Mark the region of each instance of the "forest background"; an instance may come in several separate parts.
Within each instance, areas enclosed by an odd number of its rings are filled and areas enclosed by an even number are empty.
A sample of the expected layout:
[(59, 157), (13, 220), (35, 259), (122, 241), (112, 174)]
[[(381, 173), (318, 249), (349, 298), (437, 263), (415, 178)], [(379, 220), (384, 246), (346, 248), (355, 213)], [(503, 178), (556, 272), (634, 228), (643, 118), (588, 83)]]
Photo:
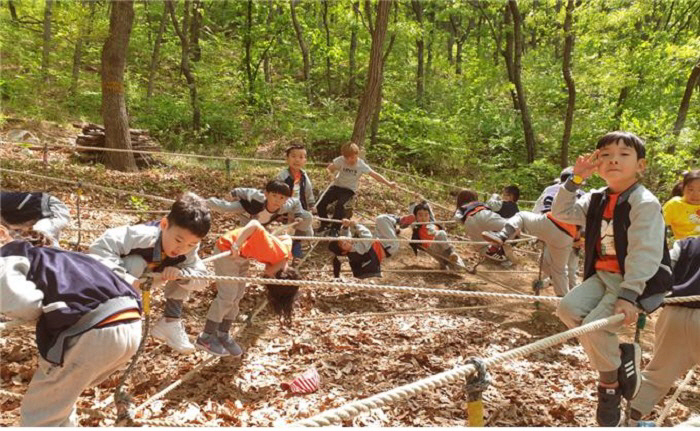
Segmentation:
[[(311, 161), (328, 162), (339, 154), (339, 145), (352, 139), (364, 148), (368, 162), (460, 185), (495, 191), (508, 184), (518, 184), (530, 200), (557, 176), (576, 156), (593, 148), (598, 137), (615, 129), (628, 130), (647, 140), (649, 168), (644, 182), (664, 200), (682, 170), (700, 167), (700, 0), (523, 0), (523, 1), (438, 0), (257, 0), (109, 1), (0, 0), (0, 126), (10, 118), (107, 124), (116, 115), (108, 109), (100, 110), (105, 100), (116, 107), (121, 102), (130, 127), (149, 130), (168, 150), (243, 157), (259, 154), (259, 148), (284, 148), (290, 142), (306, 143)], [(104, 98), (118, 95), (117, 105)]]

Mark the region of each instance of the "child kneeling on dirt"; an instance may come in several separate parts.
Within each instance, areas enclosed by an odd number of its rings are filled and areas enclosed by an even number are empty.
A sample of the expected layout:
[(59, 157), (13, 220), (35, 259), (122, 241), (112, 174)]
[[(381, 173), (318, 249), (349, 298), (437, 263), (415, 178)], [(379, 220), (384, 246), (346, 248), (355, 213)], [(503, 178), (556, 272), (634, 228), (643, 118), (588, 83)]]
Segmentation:
[[(248, 259), (253, 259), (266, 265), (262, 276), (273, 279), (290, 280), (300, 280), (299, 272), (287, 264), (292, 257), (292, 239), (286, 235), (279, 238), (272, 235), (256, 220), (251, 220), (246, 226), (229, 232), (218, 239), (215, 248), (216, 253), (231, 251), (231, 255), (214, 260), (215, 274), (221, 276), (230, 276), (247, 277)], [(244, 352), (228, 332), (239, 313), (239, 304), (245, 293), (247, 287), (245, 282), (227, 281), (217, 281), (217, 294), (208, 311), (204, 329), (195, 342), (197, 347), (215, 356), (239, 356)], [(288, 323), (291, 323), (293, 306), (299, 286), (275, 285), (272, 279), (267, 285), (268, 299), (276, 313)]]
[(0, 196), (0, 219), (10, 229), (22, 231), (32, 230), (46, 236), (51, 242), (54, 247), (59, 247), (59, 237), (62, 230), (69, 225), (71, 221), (70, 212), (66, 205), (57, 198), (47, 193), (39, 192), (28, 193), (24, 192), (13, 192), (1, 191)]
[(123, 366), (135, 354), (141, 339), (141, 305), (138, 293), (126, 282), (97, 260), (87, 255), (48, 247), (36, 247), (25, 241), (13, 241), (5, 227), (0, 225), (0, 313), (25, 321), (38, 320), (36, 327), (36, 341), (40, 355), (38, 367), (22, 400), (20, 427), (77, 426), (75, 403), (84, 390), (97, 385)]
[[(451, 244), (446, 243), (448, 240), (446, 232), (441, 226), (434, 223), (435, 219), (433, 212), (430, 205), (424, 201), (416, 204), (412, 204), (409, 209), (415, 221), (421, 224), (413, 224), (412, 240), (420, 240), (425, 242), (410, 244), (416, 255), (419, 249), (424, 251), (436, 259), (439, 263), (441, 269), (446, 269), (449, 267), (465, 268), (464, 263)], [(433, 242), (435, 241), (444, 241), (442, 242)]]
[(338, 240), (330, 242), (328, 248), (334, 254), (333, 261), (334, 278), (340, 278), (341, 262), (337, 256), (347, 256), (354, 277), (361, 279), (373, 277), (381, 277), (381, 264), (384, 259), (394, 256), (399, 251), (399, 243), (396, 231), (399, 221), (399, 217), (384, 214), (377, 217), (376, 226), (377, 239), (373, 241), (349, 241), (343, 238), (355, 238), (370, 239), (374, 238), (368, 228), (351, 220), (343, 219), (342, 226)]

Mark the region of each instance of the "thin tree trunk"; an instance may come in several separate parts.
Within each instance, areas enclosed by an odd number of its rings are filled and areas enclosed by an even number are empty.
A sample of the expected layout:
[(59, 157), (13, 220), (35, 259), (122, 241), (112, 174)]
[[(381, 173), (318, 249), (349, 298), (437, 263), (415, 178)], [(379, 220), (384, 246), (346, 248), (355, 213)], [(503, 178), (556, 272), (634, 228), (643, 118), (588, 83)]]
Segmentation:
[(463, 44), (461, 40), (457, 40), (456, 43), (457, 47), (456, 51), (455, 68), (455, 72), (458, 76), (462, 74), (462, 54)]
[(43, 43), (42, 56), (41, 71), (43, 79), (46, 82), (49, 78), (49, 72), (48, 72), (50, 60), (51, 41), (52, 37), (51, 24), (52, 14), (53, 0), (46, 0), (44, 11), (43, 30)]
[[(505, 50), (502, 51), (509, 81), (515, 86), (514, 68), (515, 68), (513, 59), (514, 53), (514, 38), (511, 23), (512, 23), (511, 14), (507, 4), (504, 9), (504, 18), (503, 22), (505, 26), (504, 30), (506, 43)], [(517, 94), (514, 88), (509, 89), (514, 109), (519, 111), (519, 102)]]
[[(271, 83), (272, 81), (270, 59), (269, 52), (265, 52), (263, 59), (263, 66), (265, 81), (267, 83)], [(267, 25), (267, 30), (268, 34), (272, 34), (272, 24), (274, 19), (275, 9), (274, 5), (273, 0), (269, 0), (268, 4), (269, 6), (269, 10), (266, 23)]]
[(12, 21), (14, 22), (18, 21), (18, 18), (16, 10), (14, 3), (14, 0), (8, 0), (8, 6), (10, 13)]
[[(115, 1), (111, 2), (109, 33), (102, 50), (101, 61), (102, 105), (102, 114), (105, 127), (105, 144), (106, 148), (126, 149), (131, 150), (129, 123), (124, 94), (124, 84), (123, 80), (130, 35), (134, 18), (133, 1)], [(138, 170), (132, 152), (106, 152), (107, 167), (121, 171), (134, 172)]]
[(528, 164), (534, 162), (536, 155), (536, 150), (534, 134), (529, 109), (528, 110), (526, 95), (523, 86), (521, 76), (522, 64), (521, 66), (522, 52), (522, 44), (523, 40), (522, 33), (522, 18), (518, 9), (516, 0), (509, 0), (508, 5), (512, 14), (514, 31), (513, 35), (514, 41), (514, 53), (513, 74), (523, 126), (527, 155)]
[(688, 79), (683, 97), (680, 104), (676, 120), (674, 126), (674, 135), (678, 136), (683, 128), (689, 107), (689, 105), (696, 83), (700, 82), (699, 78), (700, 76), (700, 60), (699, 58), (692, 70)]
[(302, 30), (297, 17), (295, 7), (299, 0), (290, 0), (290, 6), (292, 21), (299, 46), (302, 53), (303, 65), (303, 78), (305, 85), (308, 104), (311, 103), (312, 99), (310, 81), (310, 65), (309, 50), (304, 40)]
[(615, 113), (613, 117), (614, 121), (614, 129), (619, 130), (621, 123), (621, 117), (624, 111), (624, 104), (629, 94), (629, 86), (625, 86), (621, 88), (619, 96), (616, 105), (616, 109)]
[[(200, 10), (202, 7), (200, 0), (193, 0), (192, 7), (192, 16), (189, 30), (190, 32), (190, 43), (191, 59), (193, 62), (197, 62), (201, 60), (201, 48), (199, 42), (202, 17)], [(186, 31), (184, 27), (182, 31)]]
[(185, 33), (190, 26), (190, 16), (191, 4), (190, 0), (185, 0), (184, 4), (182, 32), (175, 13), (175, 7), (172, 0), (166, 0), (174, 29), (181, 42), (181, 63), (180, 68), (186, 79), (187, 85), (189, 90), (193, 113), (193, 130), (198, 131), (201, 127), (201, 114), (199, 104), (197, 87), (195, 78), (191, 70), (189, 62), (191, 54), (188, 35)]
[(383, 55), (382, 48), (387, 31), (389, 12), (392, 2), (390, 1), (380, 1), (377, 6), (376, 23), (372, 32), (372, 41), (366, 87), (358, 109), (351, 140), (353, 142), (360, 146), (364, 143), (367, 125), (376, 105), (380, 92), (382, 77)]
[(253, 0), (248, 0), (246, 8), (246, 22), (244, 38), (244, 50), (245, 52), (244, 59), (246, 74), (248, 85), (248, 103), (250, 107), (254, 104), (254, 81), (252, 67), (251, 51), (252, 47), (252, 16)]
[(165, 31), (168, 20), (168, 14), (167, 7), (164, 2), (163, 7), (163, 11), (157, 35), (155, 40), (152, 54), (149, 69), (147, 88), (147, 99), (151, 98), (153, 93), (154, 83), (157, 67), (158, 69), (160, 47), (163, 40), (163, 35)]
[(323, 9), (322, 10), (323, 25), (324, 27), (326, 39), (326, 73), (327, 87), (328, 95), (330, 96), (332, 92), (331, 89), (331, 64), (330, 51), (331, 45), (330, 32), (328, 24), (328, 0), (322, 0)]
[(568, 89), (568, 99), (561, 147), (560, 158), (560, 165), (563, 169), (569, 165), (568, 159), (569, 145), (572, 127), (576, 96), (575, 83), (571, 71), (571, 60), (574, 42), (574, 36), (572, 28), (574, 5), (575, 0), (568, 0), (566, 10), (564, 29), (565, 36), (563, 61), (562, 66), (563, 75)]
[(416, 73), (416, 95), (419, 105), (422, 104), (424, 93), (424, 47), (423, 24), (423, 5), (420, 0), (412, 0), (411, 3), (417, 21), (419, 25), (419, 34), (415, 41), (416, 45), (417, 66)]
[(351, 30), (351, 37), (349, 55), (348, 99), (353, 99), (356, 85), (356, 58), (358, 27), (358, 19), (359, 1), (354, 1), (353, 4), (354, 24)]
[(454, 30), (452, 29), (451, 25), (448, 25), (448, 29), (447, 50), (447, 59), (449, 64), (452, 65), (454, 64), (453, 49), (455, 42)]
[(427, 54), (425, 73), (426, 79), (430, 77), (432, 72), (433, 52), (434, 33), (435, 25), (435, 16), (434, 12), (430, 11), (427, 14), (430, 25), (430, 29), (428, 33)]

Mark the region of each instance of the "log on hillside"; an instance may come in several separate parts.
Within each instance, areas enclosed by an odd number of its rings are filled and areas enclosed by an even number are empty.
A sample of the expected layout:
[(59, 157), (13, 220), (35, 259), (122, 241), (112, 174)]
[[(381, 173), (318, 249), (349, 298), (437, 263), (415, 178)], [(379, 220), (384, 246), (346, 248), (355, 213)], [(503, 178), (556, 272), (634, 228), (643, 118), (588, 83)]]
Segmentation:
[[(74, 127), (81, 129), (81, 133), (76, 138), (76, 146), (74, 150), (78, 153), (77, 156), (81, 162), (104, 163), (107, 152), (83, 147), (105, 147), (105, 130), (103, 126), (92, 123), (81, 124), (79, 123), (73, 123)], [(162, 148), (149, 134), (148, 130), (134, 129), (130, 129), (130, 135), (132, 150), (136, 151), (161, 152)], [(139, 153), (134, 153), (136, 163), (139, 168), (149, 167), (157, 162), (152, 155)]]

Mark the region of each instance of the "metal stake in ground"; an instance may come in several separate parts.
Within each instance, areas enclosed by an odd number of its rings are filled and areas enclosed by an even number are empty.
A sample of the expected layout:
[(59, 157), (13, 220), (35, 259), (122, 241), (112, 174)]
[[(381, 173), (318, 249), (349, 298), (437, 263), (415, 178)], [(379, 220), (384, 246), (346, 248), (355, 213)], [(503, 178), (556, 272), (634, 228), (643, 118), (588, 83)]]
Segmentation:
[(81, 207), (80, 202), (81, 204), (82, 188), (82, 182), (79, 181), (77, 184), (76, 197), (77, 216), (78, 230), (78, 237), (76, 245), (76, 250), (78, 250), (81, 242)]

